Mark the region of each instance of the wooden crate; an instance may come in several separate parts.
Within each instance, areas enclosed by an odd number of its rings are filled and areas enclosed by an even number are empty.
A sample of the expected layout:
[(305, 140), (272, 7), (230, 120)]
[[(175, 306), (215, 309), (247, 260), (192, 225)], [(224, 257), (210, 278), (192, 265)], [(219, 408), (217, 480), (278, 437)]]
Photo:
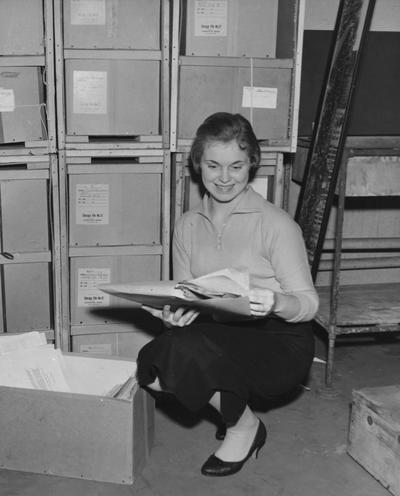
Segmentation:
[(44, 108), (45, 101), (43, 73), (41, 67), (4, 66), (0, 66), (0, 143), (10, 143), (17, 142), (38, 141), (47, 139), (46, 124), (47, 120)]
[(44, 55), (44, 19), (43, 0), (2, 0), (0, 3), (0, 55)]
[(395, 496), (400, 496), (400, 385), (395, 385), (381, 387), (367, 388), (353, 391), (353, 396), (348, 443), (348, 453)]
[(121, 49), (160, 50), (160, 0), (117, 0), (107, 0), (100, 2), (91, 2), (76, 0), (63, 0), (63, 16), (64, 48), (85, 49)]
[(67, 59), (65, 63), (66, 117), (66, 131), (68, 135), (98, 136), (127, 135), (160, 135), (160, 62), (156, 60), (81, 59)]
[(185, 54), (200, 56), (220, 56), (275, 57), (276, 49), (278, 11), (279, 0), (248, 0), (244, 2), (239, 0), (206, 1), (202, 0), (188, 0), (186, 16), (186, 41)]
[(143, 390), (137, 386), (132, 400), (123, 400), (93, 395), (36, 390), (8, 387), (0, 387), (0, 394), (2, 402), (2, 414), (0, 418), (0, 426), (2, 433), (2, 441), (0, 445), (0, 464), (2, 468), (37, 473), (123, 484), (133, 484), (149, 458), (154, 438), (154, 400)]

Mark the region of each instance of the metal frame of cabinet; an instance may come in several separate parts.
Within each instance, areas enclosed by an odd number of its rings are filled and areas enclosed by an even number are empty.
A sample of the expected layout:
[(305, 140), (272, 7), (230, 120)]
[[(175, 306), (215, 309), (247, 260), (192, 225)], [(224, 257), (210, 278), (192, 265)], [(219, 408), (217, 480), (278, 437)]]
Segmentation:
[[(293, 32), (287, 33), (287, 22), (285, 32), (285, 42), (292, 47), (291, 56), (288, 55), (289, 48), (282, 49), (283, 42), (277, 44), (276, 50), (285, 54), (282, 58), (243, 56), (239, 54), (226, 56), (182, 55), (181, 50), (182, 16), (183, 6), (181, 0), (174, 0), (173, 5), (171, 73), (171, 152), (184, 151), (190, 144), (192, 136), (183, 139), (179, 135), (180, 118), (182, 102), (181, 88), (184, 88), (181, 78), (182, 71), (189, 67), (202, 73), (201, 82), (209, 85), (201, 106), (210, 108), (207, 115), (192, 124), (197, 126), (209, 114), (217, 110), (215, 104), (206, 105), (220, 86), (207, 79), (207, 69), (209, 68), (213, 78), (220, 71), (224, 89), (228, 86), (236, 95), (236, 103), (224, 101), (223, 95), (216, 101), (223, 106), (220, 110), (249, 114), (249, 119), (256, 128), (262, 112), (266, 121), (259, 123), (259, 127), (271, 136), (262, 136), (256, 132), (263, 141), (263, 147), (268, 151), (296, 152), (299, 99), (304, 13), (305, 4), (303, 0), (296, 0), (288, 2), (278, 0), (278, 8), (277, 29), (285, 23), (284, 14), (292, 16), (289, 25), (293, 26)], [(258, 83), (256, 77), (278, 86), (282, 84), (288, 92), (286, 100), (289, 107), (280, 107), (279, 94), (275, 103), (266, 101), (260, 105), (271, 105), (268, 109), (257, 108), (253, 101), (254, 89)], [(249, 109), (240, 106), (239, 102), (243, 91), (243, 102), (245, 98), (243, 85), (249, 85), (251, 95)], [(279, 128), (277, 136), (273, 136), (275, 130), (268, 128), (281, 115), (284, 132)], [(279, 88), (260, 88), (266, 90), (275, 89), (280, 95)], [(288, 74), (281, 80), (279, 74)], [(193, 86), (189, 81), (188, 88)], [(265, 71), (266, 78), (262, 79)], [(201, 14), (196, 11), (195, 16)], [(189, 112), (190, 119), (193, 113)], [(194, 99), (188, 98), (189, 102)], [(268, 115), (264, 114), (267, 109)], [(195, 104), (198, 110), (199, 105)]]
[[(56, 124), (54, 72), (55, 68), (54, 63), (54, 40), (53, 17), (53, 4), (52, 0), (42, 0), (43, 12), (43, 54), (26, 54), (22, 53), (14, 54), (10, 54), (4, 53), (0, 58), (0, 66), (5, 72), (9, 71), (13, 68), (30, 69), (37, 69), (40, 73), (38, 84), (38, 91), (43, 94), (43, 103), (38, 103), (39, 109), (37, 120), (41, 122), (46, 139), (33, 139), (21, 137), (17, 140), (23, 144), (23, 150), (15, 140), (6, 143), (1, 152), (2, 155), (15, 155), (29, 153), (33, 155), (40, 155), (56, 152)], [(26, 107), (27, 111), (34, 105), (29, 103), (25, 103), (20, 107)], [(18, 103), (14, 106), (18, 109)], [(25, 119), (22, 115), (20, 119)]]
[[(169, 141), (169, 64), (170, 60), (169, 49), (169, 0), (156, 0), (160, 10), (160, 36), (158, 49), (146, 49), (130, 47), (87, 48), (64, 46), (64, 6), (69, 0), (55, 0), (54, 4), (55, 24), (57, 89), (57, 117), (59, 149), (73, 151), (88, 151), (103, 148), (109, 153), (113, 151), (159, 147), (168, 149)], [(133, 78), (136, 70), (140, 79), (142, 70), (144, 79), (140, 84), (140, 88), (146, 90), (146, 86), (151, 86), (157, 77), (158, 84), (158, 93), (149, 94), (147, 100), (150, 106), (156, 94), (158, 101), (158, 115), (152, 116), (153, 123), (156, 119), (160, 131), (148, 135), (138, 132), (125, 125), (124, 130), (119, 133), (107, 128), (99, 131), (96, 123), (107, 115), (110, 120), (121, 118), (126, 112), (117, 83), (119, 79), (122, 85), (128, 77)], [(104, 4), (105, 11), (104, 16), (98, 24), (103, 24), (105, 29), (116, 29), (114, 25), (114, 10), (108, 11), (108, 0)], [(76, 133), (68, 131), (68, 122), (75, 114), (81, 117), (75, 118), (89, 122), (86, 132), (84, 123)], [(119, 109), (119, 116), (110, 115), (106, 101), (113, 97), (114, 107)], [(71, 80), (74, 71), (87, 75), (86, 81)], [(75, 108), (74, 98), (79, 93), (86, 100)], [(149, 74), (145, 76), (144, 69), (157, 67), (158, 76)], [(116, 70), (121, 77), (112, 78)], [(94, 113), (89, 109), (90, 105), (95, 107)], [(136, 98), (137, 104), (141, 103), (137, 93)], [(94, 95), (89, 102), (89, 93)], [(111, 20), (108, 24), (108, 14)], [(93, 131), (89, 126), (94, 126)], [(130, 88), (126, 85), (125, 90)]]

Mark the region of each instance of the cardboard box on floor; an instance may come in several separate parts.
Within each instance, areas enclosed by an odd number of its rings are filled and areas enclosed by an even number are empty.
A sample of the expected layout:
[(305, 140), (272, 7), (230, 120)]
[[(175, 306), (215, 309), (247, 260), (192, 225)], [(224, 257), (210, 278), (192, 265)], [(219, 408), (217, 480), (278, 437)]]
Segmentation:
[(0, 468), (123, 484), (132, 484), (147, 462), (153, 442), (154, 430), (154, 402), (148, 394), (136, 385), (132, 400), (123, 400), (110, 397), (0, 386), (0, 430), (1, 434), (0, 451)]
[(389, 491), (396, 496), (400, 496), (400, 385), (365, 388), (353, 391), (353, 396), (348, 444), (348, 453)]

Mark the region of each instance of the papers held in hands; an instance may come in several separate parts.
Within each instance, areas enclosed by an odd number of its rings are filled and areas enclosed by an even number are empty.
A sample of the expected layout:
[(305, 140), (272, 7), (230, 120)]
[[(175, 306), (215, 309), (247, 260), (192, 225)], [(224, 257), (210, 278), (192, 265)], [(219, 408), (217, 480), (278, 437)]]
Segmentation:
[(178, 281), (142, 282), (127, 284), (109, 284), (97, 286), (103, 291), (112, 295), (133, 301), (139, 304), (161, 309), (166, 305), (170, 305), (172, 310), (182, 307), (193, 308), (205, 313), (218, 314), (230, 314), (238, 316), (250, 316), (250, 308), (248, 295), (249, 287), (249, 272), (243, 272), (233, 269), (223, 269), (189, 281)]

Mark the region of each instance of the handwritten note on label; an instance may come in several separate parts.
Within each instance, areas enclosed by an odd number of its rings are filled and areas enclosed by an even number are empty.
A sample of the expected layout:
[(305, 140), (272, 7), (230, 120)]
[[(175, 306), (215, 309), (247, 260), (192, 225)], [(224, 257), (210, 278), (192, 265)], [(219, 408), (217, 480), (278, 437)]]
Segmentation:
[(106, 25), (106, 9), (105, 0), (71, 0), (71, 25)]
[(105, 225), (109, 224), (109, 206), (110, 202), (109, 195), (109, 184), (76, 184), (76, 225)]
[(101, 71), (73, 71), (73, 113), (80, 114), (107, 114), (107, 72)]
[(227, 0), (196, 0), (195, 3), (194, 22), (195, 26), (195, 36), (227, 36)]
[(111, 268), (79, 268), (78, 275), (78, 302), (77, 300), (78, 307), (105, 307), (110, 305), (110, 296), (96, 288), (98, 285), (110, 283), (111, 273)]

